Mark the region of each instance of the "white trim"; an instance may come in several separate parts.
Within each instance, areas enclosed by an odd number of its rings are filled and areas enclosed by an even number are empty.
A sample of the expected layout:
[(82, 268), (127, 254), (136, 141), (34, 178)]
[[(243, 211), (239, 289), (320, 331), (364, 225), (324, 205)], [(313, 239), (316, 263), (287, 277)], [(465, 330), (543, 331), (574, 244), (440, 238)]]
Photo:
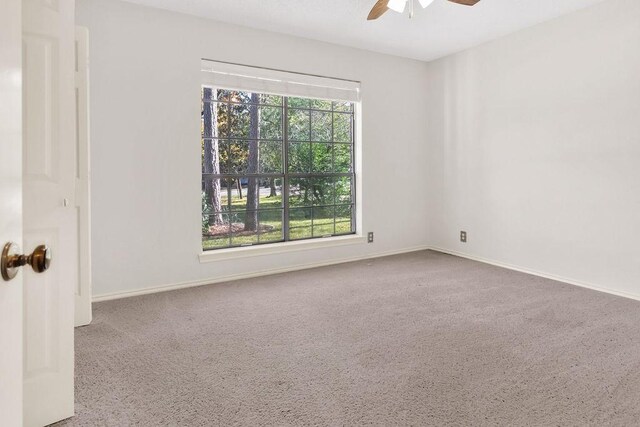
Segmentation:
[(203, 59), (201, 63), (201, 80), (203, 84), (217, 86), (236, 90), (251, 91), (289, 96), (295, 96), (355, 102), (360, 102), (360, 83), (352, 80), (339, 79), (280, 70), (215, 61)]
[(302, 264), (283, 268), (263, 270), (254, 272), (226, 276), (218, 278), (164, 285), (131, 291), (116, 292), (94, 296), (92, 302), (100, 302), (183, 289), (263, 276), (308, 269), (357, 261), (420, 251), (429, 250), (480, 262), (487, 264), (544, 278), (588, 289), (613, 295), (640, 301), (640, 295), (623, 292), (615, 291), (592, 284), (578, 281), (517, 266), (459, 252), (428, 245), (423, 245), (405, 249), (378, 253), (362, 256), (339, 259), (316, 263)]
[[(276, 93), (286, 96), (308, 96), (314, 98), (323, 98), (335, 100), (346, 100), (354, 103), (354, 119), (355, 123), (353, 147), (354, 159), (353, 159), (355, 196), (356, 224), (355, 235), (338, 236), (302, 241), (293, 241), (235, 248), (202, 251), (202, 241), (198, 238), (198, 256), (200, 264), (227, 260), (312, 249), (366, 243), (362, 228), (363, 219), (362, 206), (363, 197), (362, 158), (362, 104), (360, 100), (360, 82), (350, 80), (311, 75), (217, 61), (201, 59), (201, 83), (223, 87), (227, 89), (254, 90), (264, 93)], [(303, 93), (289, 90), (287, 84), (293, 84), (299, 88), (304, 87), (316, 90), (330, 90), (326, 93)], [(280, 84), (285, 86), (271, 87), (260, 87), (256, 82)], [(234, 86), (235, 80), (224, 80), (225, 76), (236, 79), (246, 85)], [(332, 91), (342, 91), (349, 94), (347, 97)]]
[(277, 274), (339, 264), (369, 259), (427, 250), (428, 246), (417, 246), (394, 251), (390, 251), (361, 256), (337, 259), (316, 263), (302, 264), (281, 268), (262, 270), (249, 273), (244, 273), (209, 279), (157, 286), (131, 291), (125, 291), (93, 296), (93, 302), (99, 302), (151, 294), (188, 288), (214, 284)]
[(364, 244), (367, 240), (363, 235), (349, 235), (347, 236), (340, 236), (289, 242), (275, 243), (265, 245), (249, 246), (226, 249), (215, 250), (204, 252), (199, 255), (199, 259), (200, 263), (207, 263), (228, 260), (259, 256), (324, 248), (341, 246), (355, 244)]
[(548, 279), (588, 289), (613, 295), (640, 301), (640, 295), (617, 291), (602, 287), (594, 284), (571, 279), (522, 267), (517, 266), (497, 261), (442, 248), (432, 246), (428, 246), (427, 249), (434, 251), (459, 257), (507, 269)]

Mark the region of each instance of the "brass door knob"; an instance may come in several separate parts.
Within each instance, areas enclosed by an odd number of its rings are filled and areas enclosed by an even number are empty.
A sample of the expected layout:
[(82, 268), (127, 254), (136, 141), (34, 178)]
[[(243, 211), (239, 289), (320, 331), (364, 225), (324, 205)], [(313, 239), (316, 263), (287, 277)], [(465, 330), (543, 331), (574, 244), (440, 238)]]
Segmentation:
[(31, 255), (19, 255), (20, 249), (17, 244), (10, 242), (5, 245), (2, 252), (0, 263), (0, 269), (2, 277), (6, 282), (13, 279), (17, 274), (19, 268), (25, 265), (30, 265), (36, 273), (41, 273), (47, 270), (51, 263), (52, 254), (50, 249), (45, 245), (41, 245), (37, 246)]

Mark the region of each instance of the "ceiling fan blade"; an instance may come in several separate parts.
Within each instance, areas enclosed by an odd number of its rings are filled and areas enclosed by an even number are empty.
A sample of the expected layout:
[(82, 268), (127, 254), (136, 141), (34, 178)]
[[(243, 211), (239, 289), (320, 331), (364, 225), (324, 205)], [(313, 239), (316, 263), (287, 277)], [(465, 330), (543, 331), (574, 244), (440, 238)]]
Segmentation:
[(378, 0), (371, 10), (367, 18), (367, 20), (374, 20), (379, 18), (380, 17), (389, 10), (387, 6), (389, 0)]
[(457, 4), (469, 6), (473, 6), (479, 2), (481, 0), (449, 0), (449, 1)]

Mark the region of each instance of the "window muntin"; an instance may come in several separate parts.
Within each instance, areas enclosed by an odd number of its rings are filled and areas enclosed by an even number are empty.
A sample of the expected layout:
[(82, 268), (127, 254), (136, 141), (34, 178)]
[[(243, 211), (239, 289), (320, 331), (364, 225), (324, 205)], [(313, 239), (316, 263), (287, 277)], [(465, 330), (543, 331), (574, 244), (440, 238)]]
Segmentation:
[(205, 85), (202, 89), (202, 250), (209, 250), (351, 234), (355, 233), (354, 104), (350, 102), (294, 97), (220, 89)]

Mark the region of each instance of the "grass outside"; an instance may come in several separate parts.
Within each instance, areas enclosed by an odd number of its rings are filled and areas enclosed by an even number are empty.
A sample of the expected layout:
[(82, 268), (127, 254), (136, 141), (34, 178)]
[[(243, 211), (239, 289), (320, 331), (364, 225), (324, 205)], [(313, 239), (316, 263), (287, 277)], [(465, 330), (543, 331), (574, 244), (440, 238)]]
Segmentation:
[[(260, 212), (258, 212), (259, 232), (251, 233), (238, 232), (221, 234), (217, 236), (203, 236), (203, 249), (207, 250), (246, 245), (280, 241), (284, 240), (283, 229), (283, 223), (282, 196), (269, 197), (261, 195), (259, 201)], [(290, 209), (289, 228), (290, 239), (294, 240), (331, 235), (348, 234), (352, 232), (351, 215), (351, 206), (336, 206), (334, 215), (334, 208), (298, 207)], [(231, 202), (231, 212), (224, 212), (223, 217), (224, 223), (244, 223), (246, 199), (233, 198)], [(222, 200), (223, 205), (227, 204), (226, 196)]]

